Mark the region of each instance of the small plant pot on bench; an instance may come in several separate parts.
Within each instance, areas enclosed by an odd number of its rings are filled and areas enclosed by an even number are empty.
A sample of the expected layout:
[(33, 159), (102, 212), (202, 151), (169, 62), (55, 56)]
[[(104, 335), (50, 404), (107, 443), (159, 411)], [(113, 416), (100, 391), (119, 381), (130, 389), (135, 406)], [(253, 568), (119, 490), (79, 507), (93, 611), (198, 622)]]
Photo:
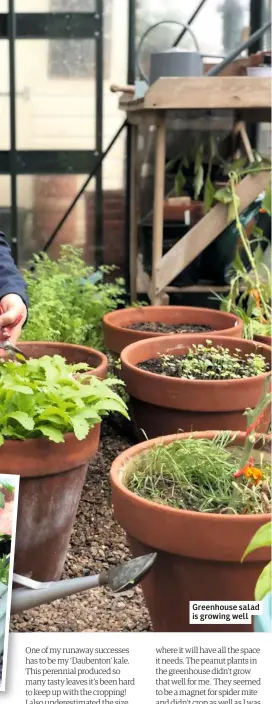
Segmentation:
[(148, 306), (123, 309), (112, 312), (105, 315), (103, 321), (105, 346), (112, 352), (120, 354), (123, 349), (129, 345), (140, 340), (146, 340), (152, 337), (158, 337), (164, 334), (190, 333), (191, 334), (216, 335), (236, 337), (242, 337), (243, 325), (241, 319), (232, 314), (211, 309), (181, 306)]
[[(155, 550), (159, 552), (153, 570), (143, 581), (143, 591), (154, 629), (161, 632), (216, 631), (241, 631), (252, 630), (253, 626), (240, 619), (230, 625), (223, 621), (217, 624), (203, 623), (199, 619), (195, 624), (189, 622), (189, 601), (253, 601), (256, 580), (269, 558), (269, 548), (260, 550), (241, 561), (244, 552), (254, 532), (270, 518), (267, 512), (243, 516), (243, 506), (239, 507), (240, 513), (215, 512), (211, 509), (186, 510), (166, 505), (161, 493), (162, 482), (165, 481), (166, 497), (172, 497), (174, 493), (173, 475), (169, 480), (170, 462), (162, 448), (176, 441), (187, 441), (190, 434), (180, 434), (146, 441), (123, 452), (113, 463), (110, 476), (111, 480), (114, 515), (126, 533), (133, 557)], [(195, 454), (189, 450), (191, 472), (190, 479), (193, 486), (192, 497), (197, 481), (201, 492), (201, 474), (197, 480), (201, 460), (194, 462)], [(145, 495), (153, 475), (153, 499), (143, 497), (140, 493), (140, 479), (142, 475)], [(192, 439), (212, 440), (215, 432), (195, 433)], [(179, 470), (179, 456), (177, 450), (172, 463), (176, 477)], [(246, 435), (238, 433), (235, 439), (235, 446), (243, 445)], [(232, 491), (232, 470), (227, 459), (227, 470)], [(202, 467), (208, 452), (205, 445), (201, 456)], [(184, 459), (183, 469), (186, 476), (188, 471), (188, 460)], [(177, 497), (182, 506), (183, 497), (181, 488)], [(148, 456), (152, 450), (156, 451), (148, 465)], [(132, 490), (128, 479), (136, 476)], [(144, 472), (147, 466), (150, 473), (147, 478)], [(221, 454), (218, 468), (222, 466)], [(222, 498), (219, 489), (216, 496)]]
[[(206, 345), (201, 335), (178, 335), (160, 337), (134, 343), (123, 350), (121, 354), (121, 369), (122, 377), (126, 384), (133, 411), (133, 416), (140, 434), (141, 430), (149, 438), (181, 431), (187, 432), (203, 430), (246, 430), (245, 410), (256, 406), (262, 394), (264, 382), (269, 373), (271, 358), (271, 348), (246, 340), (210, 335), (209, 340), (214, 347), (229, 350), (230, 355), (236, 355), (239, 347), (241, 359), (246, 359), (246, 355), (263, 355), (267, 369), (264, 373), (246, 378), (210, 379), (196, 379), (167, 375), (168, 366), (157, 374), (157, 361), (164, 356), (183, 360), (194, 345)], [(267, 432), (271, 415), (270, 408), (267, 408), (259, 428), (260, 432)], [(150, 370), (145, 369), (146, 364)]]

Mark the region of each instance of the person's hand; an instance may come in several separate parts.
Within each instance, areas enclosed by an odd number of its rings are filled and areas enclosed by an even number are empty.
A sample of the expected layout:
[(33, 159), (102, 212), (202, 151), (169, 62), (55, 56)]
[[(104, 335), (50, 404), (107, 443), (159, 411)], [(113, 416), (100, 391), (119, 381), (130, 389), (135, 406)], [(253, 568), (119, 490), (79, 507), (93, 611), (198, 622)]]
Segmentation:
[(21, 329), (27, 317), (27, 309), (25, 303), (19, 295), (15, 294), (6, 294), (0, 301), (1, 312), (0, 317), (0, 340), (10, 340), (11, 344), (16, 344), (21, 332)]

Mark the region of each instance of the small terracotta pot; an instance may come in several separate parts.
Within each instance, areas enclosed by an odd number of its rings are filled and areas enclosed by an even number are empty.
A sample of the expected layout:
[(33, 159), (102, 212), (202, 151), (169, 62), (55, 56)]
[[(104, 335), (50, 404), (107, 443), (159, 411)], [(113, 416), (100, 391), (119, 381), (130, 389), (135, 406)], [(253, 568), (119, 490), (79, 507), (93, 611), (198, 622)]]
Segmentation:
[(90, 374), (94, 375), (101, 379), (106, 377), (108, 366), (107, 357), (102, 352), (84, 346), (58, 342), (47, 342), (43, 341), (35, 342), (34, 341), (24, 342), (19, 341), (18, 344), (20, 349), (28, 356), (36, 359), (46, 355), (52, 356), (57, 355), (63, 356), (69, 364), (86, 363), (93, 368)]
[(0, 448), (0, 465), (2, 473), (20, 475), (19, 499), (17, 523), (14, 572), (43, 581), (57, 580), (61, 575), (77, 509), (90, 459), (94, 456), (98, 448), (100, 433), (100, 423), (90, 431), (85, 440), (79, 442), (71, 432), (66, 435), (64, 443), (56, 444), (46, 438), (28, 439), (22, 441), (6, 440)]
[[(157, 504), (139, 497), (127, 489), (123, 483), (123, 477), (128, 461), (157, 444), (168, 444), (179, 438), (184, 439), (190, 435), (183, 434), (157, 438), (144, 442), (125, 451), (114, 461), (110, 472), (114, 513), (117, 520), (126, 532), (133, 556), (137, 556), (154, 550), (158, 551), (158, 557), (152, 569), (143, 582), (143, 591), (154, 629), (161, 632), (216, 631), (238, 631), (253, 630), (253, 626), (245, 625), (241, 620), (237, 624), (201, 625), (198, 621), (197, 625), (189, 624), (189, 601), (249, 601), (254, 599), (254, 589), (259, 575), (270, 558), (270, 549), (258, 550), (250, 555), (241, 563), (242, 556), (250, 540), (259, 527), (269, 520), (269, 516), (261, 514), (253, 515), (202, 514), (197, 512), (180, 510)], [(195, 433), (196, 438), (213, 438), (214, 431), (203, 433)], [(245, 435), (239, 433), (234, 444), (243, 444)]]
[[(149, 372), (138, 368), (137, 364), (166, 353), (177, 356), (184, 355), (193, 344), (203, 343), (203, 335), (191, 335), (163, 336), (137, 342), (125, 348), (121, 354), (121, 372), (130, 396), (134, 419), (138, 428), (143, 430), (148, 438), (182, 431), (187, 432), (213, 429), (218, 430), (246, 430), (246, 421), (245, 410), (256, 406), (262, 395), (264, 382), (270, 372), (255, 377), (233, 380), (200, 381), (169, 377)], [(233, 351), (238, 347), (244, 355), (248, 353), (262, 353), (269, 365), (271, 361), (271, 348), (251, 341), (211, 335), (205, 335), (217, 345)], [(260, 432), (267, 432), (272, 411), (267, 408), (259, 428)]]
[[(139, 340), (145, 340), (155, 337), (161, 337), (162, 333), (147, 332), (139, 330), (127, 329), (127, 325), (151, 322), (158, 322), (170, 325), (186, 324), (197, 325), (206, 325), (213, 328), (212, 333), (214, 335), (220, 334), (225, 336), (242, 337), (243, 325), (242, 320), (235, 315), (211, 309), (193, 307), (177, 306), (148, 306), (144, 307), (128, 308), (114, 311), (105, 315), (103, 321), (105, 346), (111, 351), (118, 354), (127, 346)], [(212, 334), (207, 331), (203, 333), (195, 333), (207, 336)]]
[(203, 217), (204, 213), (204, 203), (201, 201), (191, 201), (190, 198), (184, 198), (177, 197), (164, 200), (163, 215), (163, 219), (167, 221), (178, 221), (183, 222), (185, 218), (185, 213), (189, 211), (190, 213), (190, 225), (191, 227)]
[(270, 336), (260, 335), (254, 335), (254, 341), (267, 345), (271, 347), (272, 345), (272, 340)]

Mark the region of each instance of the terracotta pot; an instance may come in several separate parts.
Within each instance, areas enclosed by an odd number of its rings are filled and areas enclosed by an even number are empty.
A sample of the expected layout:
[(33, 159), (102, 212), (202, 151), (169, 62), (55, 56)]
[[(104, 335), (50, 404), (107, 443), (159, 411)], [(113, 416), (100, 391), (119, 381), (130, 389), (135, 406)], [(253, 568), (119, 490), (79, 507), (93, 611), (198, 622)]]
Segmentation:
[[(116, 518), (127, 534), (133, 557), (155, 550), (159, 552), (154, 566), (142, 583), (144, 595), (155, 631), (166, 632), (210, 631), (238, 631), (253, 630), (252, 626), (244, 625), (241, 620), (237, 625), (189, 624), (189, 601), (237, 601), (242, 600), (249, 601), (254, 599), (254, 589), (259, 575), (270, 558), (270, 549), (256, 551), (248, 556), (242, 565), (241, 558), (245, 549), (256, 530), (268, 520), (268, 515), (235, 515), (203, 514), (191, 511), (179, 510), (153, 503), (134, 494), (123, 485), (123, 474), (128, 461), (158, 443), (170, 444), (174, 439), (190, 437), (186, 434), (169, 436), (146, 441), (123, 452), (113, 463), (110, 474), (114, 512)], [(204, 433), (195, 433), (198, 438), (213, 438), (213, 431)], [(244, 434), (239, 434), (234, 444), (243, 444)]]
[[(186, 306), (148, 306), (146, 307), (128, 308), (114, 311), (105, 315), (103, 321), (105, 346), (111, 351), (119, 354), (127, 346), (139, 340), (146, 340), (153, 337), (157, 338), (162, 336), (162, 333), (147, 332), (139, 330), (127, 329), (127, 325), (146, 322), (158, 322), (170, 325), (186, 324), (205, 325), (209, 326), (213, 328), (213, 335), (219, 334), (224, 336), (241, 337), (243, 329), (243, 324), (240, 318), (235, 315), (211, 309), (201, 308)], [(208, 332), (200, 334), (205, 336), (212, 334)]]
[(64, 357), (69, 364), (82, 363), (86, 363), (93, 368), (90, 373), (102, 379), (106, 377), (108, 366), (107, 357), (101, 352), (94, 349), (79, 345), (57, 342), (47, 342), (43, 341), (39, 342), (19, 342), (18, 343), (20, 349), (28, 356), (36, 359), (46, 355), (52, 356), (55, 355), (60, 355)]
[(203, 217), (204, 213), (204, 205), (202, 201), (198, 201), (192, 202), (190, 198), (186, 197), (173, 197), (165, 200), (163, 210), (163, 219), (169, 221), (179, 221), (183, 222), (185, 218), (185, 213), (189, 211), (190, 213), (190, 228)]
[(267, 345), (271, 347), (272, 345), (272, 340), (270, 336), (260, 335), (254, 335), (254, 341)]
[(98, 448), (100, 432), (100, 425), (96, 425), (84, 441), (78, 441), (72, 433), (66, 434), (64, 443), (56, 444), (46, 438), (28, 439), (22, 441), (6, 440), (0, 448), (0, 466), (3, 473), (20, 475), (19, 497), (14, 572), (43, 581), (56, 580), (61, 576), (78, 505), (90, 459), (94, 456)]
[[(246, 427), (246, 417), (244, 413), (247, 408), (254, 408), (261, 398), (264, 381), (270, 372), (255, 377), (233, 380), (204, 381), (175, 378), (152, 373), (138, 368), (137, 364), (166, 353), (178, 356), (184, 355), (193, 344), (203, 343), (203, 335), (189, 335), (164, 336), (137, 342), (125, 348), (121, 354), (121, 372), (129, 393), (135, 421), (139, 429), (143, 430), (148, 438), (182, 431), (187, 432), (213, 429), (218, 430), (237, 430), (244, 431)], [(271, 348), (251, 341), (227, 337), (216, 336), (208, 334), (208, 338), (216, 344), (227, 348), (231, 351), (239, 347), (243, 354), (255, 352), (262, 353), (269, 365), (271, 361)], [(267, 432), (271, 415), (270, 407), (268, 408), (260, 425), (259, 432)]]

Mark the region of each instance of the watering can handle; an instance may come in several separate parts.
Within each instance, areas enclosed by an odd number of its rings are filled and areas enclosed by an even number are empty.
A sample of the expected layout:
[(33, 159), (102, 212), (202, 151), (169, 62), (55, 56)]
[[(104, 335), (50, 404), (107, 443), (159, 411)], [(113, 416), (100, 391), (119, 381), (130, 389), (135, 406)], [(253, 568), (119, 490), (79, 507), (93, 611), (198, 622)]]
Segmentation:
[(184, 28), (190, 33), (194, 41), (197, 50), (200, 54), (200, 48), (194, 33), (189, 25), (175, 20), (162, 20), (154, 24), (147, 29), (142, 36), (139, 43), (136, 54), (136, 62), (139, 73), (141, 79), (146, 81), (148, 84), (148, 77), (144, 74), (141, 63), (141, 52), (143, 43), (150, 32), (157, 27), (165, 23), (170, 24), (174, 24)]

